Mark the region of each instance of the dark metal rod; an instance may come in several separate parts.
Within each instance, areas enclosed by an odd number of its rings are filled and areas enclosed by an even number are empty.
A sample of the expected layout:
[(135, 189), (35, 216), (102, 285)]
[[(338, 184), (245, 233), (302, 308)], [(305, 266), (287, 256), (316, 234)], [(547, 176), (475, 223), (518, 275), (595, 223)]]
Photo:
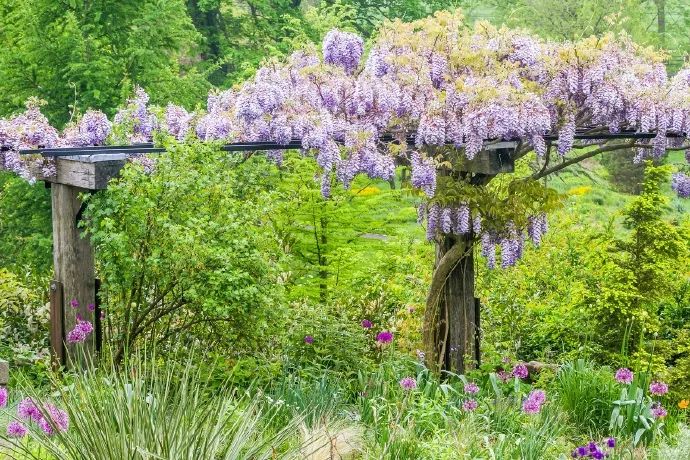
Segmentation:
[[(151, 143), (129, 145), (127, 146), (92, 146), (80, 148), (71, 147), (61, 148), (40, 149), (20, 150), (20, 154), (39, 154), (49, 157), (87, 155), (96, 154), (136, 154), (161, 153), (167, 150), (161, 147), (156, 147)], [(294, 139), (285, 145), (270, 141), (232, 143), (224, 145), (220, 148), (225, 151), (285, 150), (302, 148), (301, 140)], [(653, 139), (658, 134), (651, 132), (640, 132), (624, 131), (616, 133), (594, 133), (583, 131), (575, 135), (576, 140), (605, 140), (628, 139)], [(392, 142), (397, 139), (392, 135), (385, 134), (378, 139), (383, 142)], [(549, 141), (558, 140), (558, 134), (548, 134), (543, 137)], [(668, 132), (667, 137), (677, 138), (686, 136), (680, 133)], [(411, 144), (415, 143), (415, 135), (409, 135), (405, 137), (407, 143)]]

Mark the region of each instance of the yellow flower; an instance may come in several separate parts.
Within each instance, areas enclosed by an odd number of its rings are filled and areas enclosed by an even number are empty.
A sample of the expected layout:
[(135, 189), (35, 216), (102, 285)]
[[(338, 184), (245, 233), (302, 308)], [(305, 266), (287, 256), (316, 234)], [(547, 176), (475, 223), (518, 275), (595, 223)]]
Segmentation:
[(682, 400), (678, 402), (678, 407), (683, 410), (687, 409), (689, 407), (690, 403), (690, 401), (685, 399)]

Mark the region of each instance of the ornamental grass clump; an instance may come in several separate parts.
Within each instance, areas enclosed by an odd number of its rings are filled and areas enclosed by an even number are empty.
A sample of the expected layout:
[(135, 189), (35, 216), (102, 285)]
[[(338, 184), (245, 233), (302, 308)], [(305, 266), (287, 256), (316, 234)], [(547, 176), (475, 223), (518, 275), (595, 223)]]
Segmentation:
[[(42, 397), (32, 394), (18, 405), (18, 420), (8, 426), (6, 435), (0, 435), (12, 458), (43, 460), (48, 458), (52, 460), (193, 459), (271, 459), (278, 455), (292, 455), (299, 449), (298, 418), (283, 421), (278, 428), (272, 422), (276, 412), (255, 397), (239, 396), (228, 386), (214, 384), (193, 368), (191, 359), (184, 364), (137, 357), (117, 370), (92, 369), (70, 377), (70, 385), (63, 387), (61, 381), (53, 382), (56, 389), (51, 402), (44, 402)], [(28, 435), (29, 443), (16, 439)]]

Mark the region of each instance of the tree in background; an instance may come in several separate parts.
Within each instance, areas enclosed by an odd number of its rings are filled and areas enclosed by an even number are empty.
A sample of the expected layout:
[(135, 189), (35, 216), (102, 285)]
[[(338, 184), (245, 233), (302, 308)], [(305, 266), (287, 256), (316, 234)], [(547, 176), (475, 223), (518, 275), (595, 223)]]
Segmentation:
[(37, 96), (48, 101), (44, 112), (60, 126), (69, 120), (71, 112), (83, 112), (90, 108), (97, 108), (111, 114), (131, 91), (135, 82), (150, 89), (158, 101), (173, 101), (193, 107), (210, 88), (204, 76), (196, 72), (189, 61), (200, 39), (182, 0), (124, 0), (113, 2), (82, 0), (39, 0), (30, 2), (3, 0), (0, 5), (3, 24), (0, 30), (0, 113), (8, 114), (22, 108), (28, 97)]

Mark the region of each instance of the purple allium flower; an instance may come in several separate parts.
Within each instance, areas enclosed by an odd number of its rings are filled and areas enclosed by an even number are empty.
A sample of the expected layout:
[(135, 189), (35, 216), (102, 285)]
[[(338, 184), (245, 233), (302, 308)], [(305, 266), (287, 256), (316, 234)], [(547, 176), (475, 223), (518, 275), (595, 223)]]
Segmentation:
[(13, 438), (23, 438), (28, 433), (28, 429), (23, 424), (18, 421), (11, 421), (7, 427), (7, 436)]
[(87, 307), (89, 311), (94, 312), (95, 310), (95, 304), (91, 303), (90, 305), (89, 303)]
[(50, 404), (49, 404), (44, 407), (47, 417), (42, 417), (38, 422), (38, 424), (41, 429), (46, 435), (50, 436), (55, 433), (55, 429), (59, 432), (63, 432), (67, 431), (69, 424), (69, 418), (66, 412)]
[(80, 343), (84, 342), (87, 338), (94, 330), (92, 323), (88, 321), (84, 321), (78, 314), (77, 319), (77, 323), (73, 329), (67, 333), (67, 343)]
[(389, 331), (382, 331), (377, 335), (376, 340), (378, 343), (383, 344), (388, 344), (392, 342), (393, 340), (393, 333)]
[(70, 306), (73, 308), (78, 308), (79, 304), (80, 303), (76, 300), (78, 299), (72, 299), (70, 302)]
[(589, 455), (588, 448), (585, 446), (579, 446), (576, 450), (579, 457), (585, 457)]
[(624, 384), (629, 384), (633, 381), (633, 377), (634, 375), (632, 371), (627, 368), (621, 368), (617, 370), (615, 374), (615, 378), (619, 383)]
[(314, 339), (311, 335), (307, 335), (304, 337), (304, 341), (306, 344), (310, 344), (310, 345), (314, 343)]
[(610, 437), (606, 439), (606, 443), (607, 447), (611, 448), (615, 448), (616, 444), (616, 442), (615, 438), (611, 437)]
[(512, 378), (512, 374), (504, 370), (502, 370), (497, 373), (497, 377), (504, 383), (506, 383)]
[(668, 393), (668, 387), (665, 383), (657, 381), (655, 381), (650, 384), (649, 389), (650, 393), (657, 396), (662, 396)]
[(415, 389), (417, 387), (417, 383), (414, 377), (403, 377), (405, 378), (401, 379), (399, 383), (403, 390), (408, 391)]
[(598, 460), (603, 459), (605, 458), (605, 454), (602, 451), (598, 450), (591, 453), (591, 457)]
[(545, 393), (541, 390), (532, 390), (524, 401), (522, 407), (524, 412), (528, 414), (536, 414), (540, 412), (542, 404), (545, 402), (546, 398)]
[(660, 403), (656, 402), (652, 404), (651, 408), (651, 412), (655, 419), (656, 418), (661, 418), (667, 416), (667, 411)]
[(8, 390), (4, 387), (0, 387), (0, 408), (6, 407), (8, 400)]
[(361, 327), (365, 329), (369, 329), (373, 327), (373, 323), (369, 320), (367, 319), (365, 319), (361, 321)]
[(462, 405), (462, 409), (467, 412), (471, 412), (475, 410), (478, 406), (478, 404), (476, 400), (472, 399), (467, 399), (469, 400), (464, 401)]
[(477, 394), (480, 390), (477, 384), (473, 382), (471, 382), (464, 385), (464, 392), (468, 394)]
[(17, 410), (18, 417), (19, 417), (25, 420), (39, 421), (42, 417), (41, 412), (32, 400), (31, 398), (24, 398), (19, 404)]
[(520, 379), (524, 379), (528, 377), (529, 373), (527, 368), (525, 364), (521, 363), (518, 363), (514, 368), (512, 372), (512, 374), (516, 377)]
[(544, 391), (539, 389), (531, 391), (529, 397), (533, 399), (540, 404), (543, 404), (546, 400), (546, 396)]
[(417, 358), (419, 362), (423, 363), (425, 360), (425, 352), (421, 350), (417, 349), (416, 352)]

